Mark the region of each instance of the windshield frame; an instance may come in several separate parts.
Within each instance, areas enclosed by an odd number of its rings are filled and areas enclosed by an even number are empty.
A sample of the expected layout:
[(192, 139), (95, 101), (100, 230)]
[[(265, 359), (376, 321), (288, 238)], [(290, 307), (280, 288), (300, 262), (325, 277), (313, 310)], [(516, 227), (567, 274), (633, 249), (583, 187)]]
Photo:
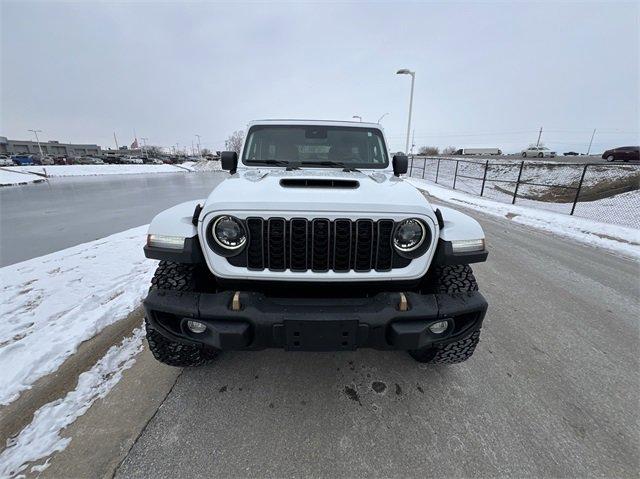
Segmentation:
[[(299, 124), (260, 124), (251, 125), (247, 132), (240, 158), (240, 162), (244, 167), (263, 168), (279, 168), (286, 167), (290, 165), (302, 168), (333, 169), (340, 168), (366, 169), (385, 170), (389, 168), (391, 163), (385, 137), (381, 129), (367, 125), (366, 127), (362, 126), (334, 125), (301, 123)], [(250, 160), (245, 159), (245, 154), (248, 147), (251, 136), (256, 130), (267, 129), (313, 128), (314, 127), (339, 130), (369, 131), (379, 138), (384, 162), (380, 163), (366, 162), (368, 163), (345, 162), (344, 165), (337, 166), (314, 164), (322, 160), (313, 160), (314, 165), (304, 161), (293, 162), (286, 160), (277, 160), (283, 162), (283, 165), (271, 165), (263, 163), (259, 161), (254, 162)]]

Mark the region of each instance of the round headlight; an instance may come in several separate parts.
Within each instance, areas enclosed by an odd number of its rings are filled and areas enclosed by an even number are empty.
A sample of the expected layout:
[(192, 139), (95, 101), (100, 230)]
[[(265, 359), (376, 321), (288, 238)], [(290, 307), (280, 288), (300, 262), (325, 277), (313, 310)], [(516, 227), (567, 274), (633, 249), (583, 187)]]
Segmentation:
[(212, 227), (212, 235), (215, 241), (223, 248), (231, 250), (235, 250), (243, 247), (247, 240), (247, 236), (243, 224), (237, 219), (231, 216), (221, 216), (214, 221)]
[(426, 236), (425, 226), (418, 219), (407, 219), (400, 222), (397, 226), (393, 238), (394, 245), (400, 252), (410, 252), (420, 247)]

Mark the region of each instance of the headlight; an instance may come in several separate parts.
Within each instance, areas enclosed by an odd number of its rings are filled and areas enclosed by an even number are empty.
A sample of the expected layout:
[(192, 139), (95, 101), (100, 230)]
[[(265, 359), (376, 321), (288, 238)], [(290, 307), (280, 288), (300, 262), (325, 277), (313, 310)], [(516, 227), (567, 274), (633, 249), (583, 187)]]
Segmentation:
[(426, 232), (424, 224), (419, 220), (411, 218), (401, 221), (396, 227), (393, 239), (394, 246), (399, 251), (405, 253), (413, 251), (420, 247), (424, 241), (426, 236)]
[(216, 243), (227, 250), (236, 250), (241, 248), (246, 244), (247, 237), (245, 229), (241, 221), (231, 216), (221, 216), (214, 220), (211, 229), (211, 233)]

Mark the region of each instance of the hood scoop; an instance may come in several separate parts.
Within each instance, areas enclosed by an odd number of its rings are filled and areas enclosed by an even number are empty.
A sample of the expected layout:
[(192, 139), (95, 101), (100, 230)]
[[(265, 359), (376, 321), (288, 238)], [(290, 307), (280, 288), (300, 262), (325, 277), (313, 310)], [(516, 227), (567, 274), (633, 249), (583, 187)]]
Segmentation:
[(360, 185), (359, 181), (346, 179), (328, 179), (306, 178), (286, 178), (280, 180), (280, 186), (286, 188), (321, 188), (344, 189), (357, 189)]

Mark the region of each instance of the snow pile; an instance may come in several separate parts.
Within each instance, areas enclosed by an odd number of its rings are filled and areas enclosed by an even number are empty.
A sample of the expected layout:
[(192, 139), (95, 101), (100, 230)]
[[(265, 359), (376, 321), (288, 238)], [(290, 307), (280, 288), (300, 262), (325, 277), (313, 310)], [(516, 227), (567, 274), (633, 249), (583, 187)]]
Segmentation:
[(7, 170), (36, 173), (49, 177), (86, 176), (125, 174), (171, 173), (185, 172), (185, 169), (169, 164), (156, 165), (152, 164), (106, 164), (102, 165), (62, 165), (40, 166), (28, 166), (8, 167)]
[(25, 184), (46, 181), (41, 177), (33, 174), (20, 172), (21, 171), (12, 171), (5, 169), (0, 169), (0, 186), (16, 185), (20, 185)]
[(185, 162), (179, 165), (192, 171), (200, 172), (203, 171), (218, 171), (222, 170), (220, 161), (208, 160), (204, 160), (196, 162)]
[(602, 223), (583, 218), (517, 205), (505, 204), (458, 191), (447, 189), (426, 181), (413, 178), (406, 178), (407, 181), (434, 198), (477, 210), (487, 214), (509, 219), (514, 222), (533, 227), (588, 244), (604, 248), (640, 259), (640, 230), (626, 227)]
[[(0, 455), (0, 477), (4, 478), (13, 477), (26, 469), (28, 463), (40, 460), (65, 449), (72, 439), (60, 437), (60, 432), (85, 413), (98, 398), (104, 398), (120, 380), (123, 372), (134, 364), (136, 355), (142, 350), (143, 328), (137, 328), (131, 337), (125, 338), (121, 344), (111, 347), (104, 357), (99, 360), (92, 368), (79, 376), (76, 388), (64, 397), (43, 406), (35, 412), (32, 422), (15, 438), (8, 441), (7, 447)], [(49, 466), (48, 459), (44, 464), (33, 466), (30, 472), (41, 472)]]
[(124, 317), (139, 306), (148, 289), (149, 283), (157, 263), (144, 257), (143, 250), (147, 226), (141, 226), (94, 241), (5, 267), (0, 269), (0, 318), (0, 405), (5, 405), (17, 399), (21, 391), (29, 388), (38, 379), (53, 372), (70, 356), (75, 353), (79, 344), (99, 333), (102, 329)]

